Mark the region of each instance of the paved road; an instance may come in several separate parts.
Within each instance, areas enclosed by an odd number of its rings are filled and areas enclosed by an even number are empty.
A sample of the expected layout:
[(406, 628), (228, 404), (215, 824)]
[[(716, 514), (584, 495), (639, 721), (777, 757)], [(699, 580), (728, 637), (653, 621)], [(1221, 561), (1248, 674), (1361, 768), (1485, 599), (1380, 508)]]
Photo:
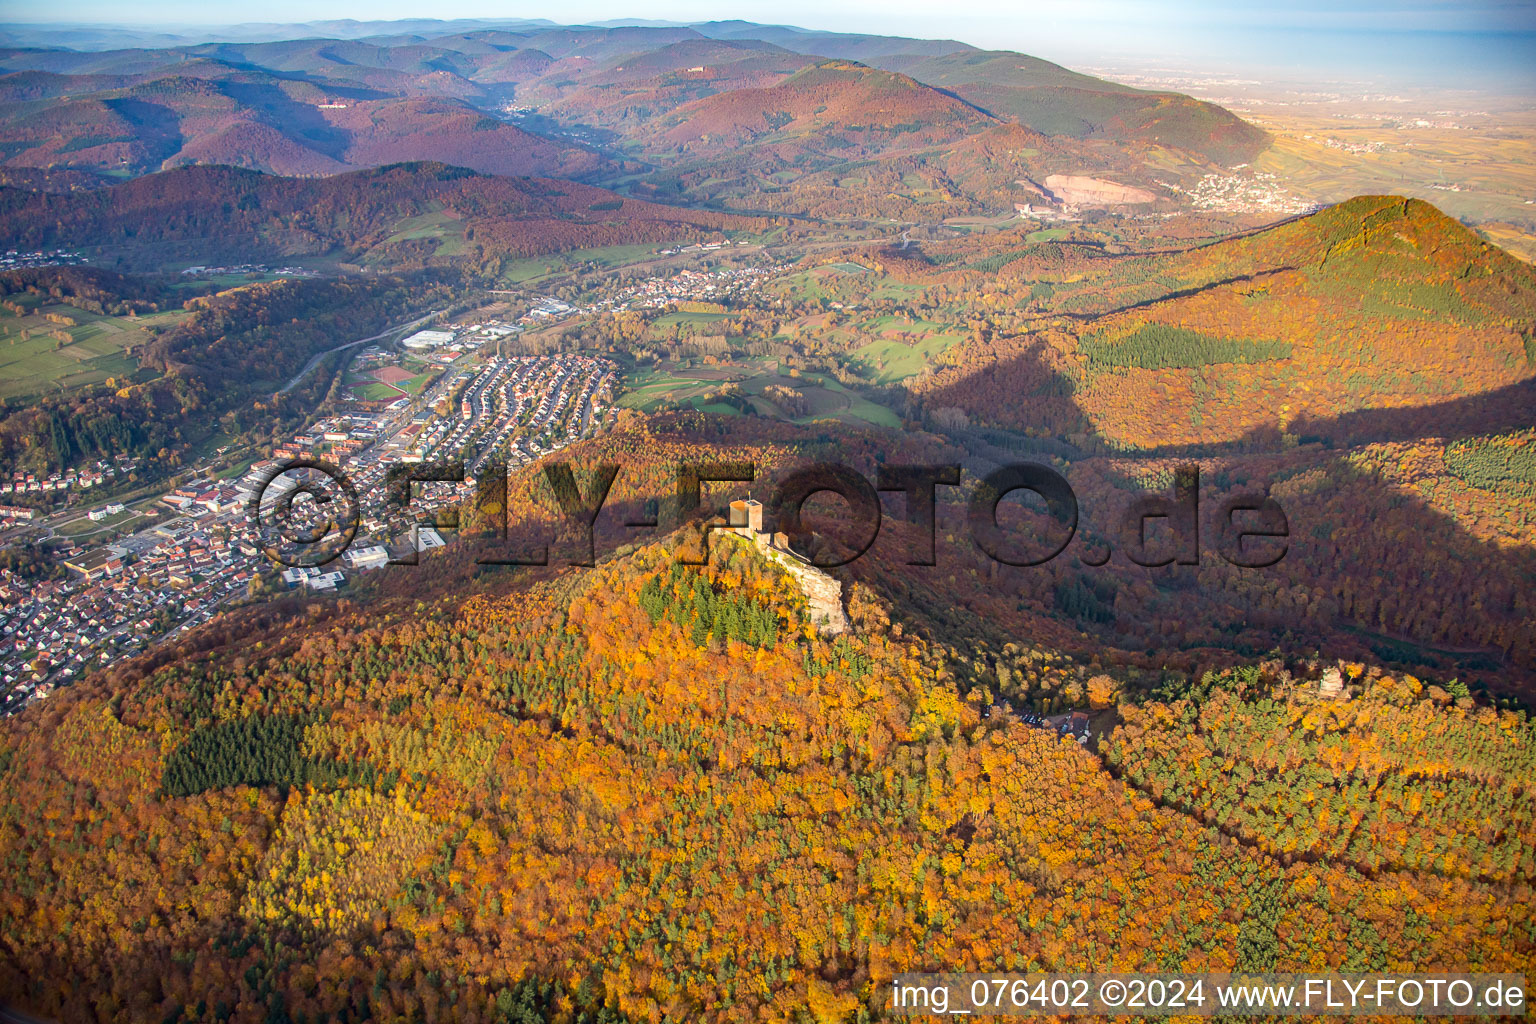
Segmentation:
[(287, 393), (295, 387), (324, 359), (333, 353), (382, 339), (398, 332), (405, 331), (426, 323), (442, 311), (433, 311), (409, 323), (388, 329), (373, 336), (349, 342), (318, 354), (311, 359), (296, 376), (279, 390), (279, 394)]

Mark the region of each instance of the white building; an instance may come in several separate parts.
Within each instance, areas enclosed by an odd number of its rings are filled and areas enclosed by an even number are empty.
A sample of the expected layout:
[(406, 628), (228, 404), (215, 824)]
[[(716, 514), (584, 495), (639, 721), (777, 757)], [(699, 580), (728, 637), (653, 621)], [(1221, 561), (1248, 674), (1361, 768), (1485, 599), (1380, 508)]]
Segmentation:
[(382, 567), (388, 563), (389, 557), (387, 549), (381, 544), (348, 551), (344, 558), (352, 568), (358, 570), (378, 568)]
[(405, 347), (415, 350), (421, 350), (440, 347), (452, 344), (456, 340), (456, 335), (453, 331), (429, 330), (420, 331), (404, 339), (402, 343)]

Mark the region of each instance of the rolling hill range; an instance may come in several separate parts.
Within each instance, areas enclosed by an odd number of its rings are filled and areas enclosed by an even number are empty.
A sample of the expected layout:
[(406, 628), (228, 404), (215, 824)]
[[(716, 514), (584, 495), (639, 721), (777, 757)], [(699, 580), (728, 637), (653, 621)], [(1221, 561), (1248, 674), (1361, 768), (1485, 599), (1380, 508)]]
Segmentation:
[(912, 135), (922, 140), (948, 139), (961, 130), (989, 121), (985, 114), (948, 95), (927, 88), (907, 76), (874, 70), (860, 64), (833, 60), (799, 70), (770, 88), (737, 90), (692, 101), (660, 119), (654, 130), (660, 138), (686, 152), (731, 150), (773, 132), (821, 136), (839, 131), (856, 133), (846, 142), (861, 152), (875, 152), (893, 135)]
[(1267, 133), (1212, 104), (1174, 93), (1147, 92), (1080, 74), (1039, 59), (1011, 52), (967, 50), (939, 55), (896, 54), (872, 59), (874, 65), (903, 73), (936, 88), (947, 90), (995, 116), (1014, 120), (1044, 134), (1084, 138), (1099, 138), (1196, 153), (1222, 165), (1249, 161), (1268, 145)]
[[(666, 115), (689, 101), (745, 89), (765, 89), (782, 82), (785, 77), (814, 64), (816, 60), (760, 41), (724, 41), (702, 38), (688, 38), (641, 53), (627, 53), (609, 57), (596, 67), (546, 57), (546, 66), (519, 82), (515, 96), (519, 106), (530, 106), (555, 120), (581, 123), (608, 130), (621, 131), (626, 120), (644, 121)], [(527, 49), (514, 52), (520, 56), (544, 52)]]
[(234, 260), (329, 255), (401, 265), (448, 257), (481, 268), (507, 257), (595, 246), (716, 237), (725, 229), (750, 230), (764, 225), (760, 220), (648, 203), (594, 187), (550, 179), (495, 177), (437, 163), (399, 165), (317, 179), (284, 178), (228, 167), (186, 167), (139, 178), (100, 190), (47, 193), (0, 185), (0, 232), (20, 245), (80, 247), (101, 251), (126, 266), (155, 267), (169, 260)]
[[(406, 160), (437, 159), (488, 172), (628, 184), (743, 206), (837, 164), (910, 152), (924, 145), (946, 147), (998, 126), (1015, 126), (1055, 140), (1061, 157), (1047, 172), (1075, 175), (1108, 165), (1140, 185), (1150, 184), (1149, 158), (1165, 178), (1249, 159), (1266, 145), (1268, 136), (1222, 109), (1175, 94), (1142, 91), (1074, 73), (1036, 58), (953, 43), (716, 22), (696, 26), (516, 27), (443, 32), (404, 31), (370, 38), (216, 42), (160, 48), (86, 50), (13, 48), (1, 51), (0, 165), (138, 175), (186, 163), (222, 163), (285, 174), (318, 175)], [(947, 189), (963, 207), (1003, 201), (961, 177)], [(730, 156), (761, 165), (755, 179), (729, 166), (712, 170), (705, 162)], [(930, 203), (943, 193), (926, 182), (914, 188)], [(923, 166), (943, 164), (937, 152)]]
[(312, 176), (411, 160), (440, 158), (489, 173), (589, 178), (604, 170), (605, 160), (580, 145), (536, 135), (489, 116), (454, 95), (428, 95), (376, 98), (376, 89), (342, 99), (313, 84), (205, 61), (182, 64), (165, 77), (137, 76), (137, 81), (101, 89), (103, 76), (30, 72), (0, 77), (0, 94), (11, 98), (0, 115), (0, 141), (10, 167), (89, 170), (135, 175), (186, 164), (209, 163), (246, 167), (282, 174)]

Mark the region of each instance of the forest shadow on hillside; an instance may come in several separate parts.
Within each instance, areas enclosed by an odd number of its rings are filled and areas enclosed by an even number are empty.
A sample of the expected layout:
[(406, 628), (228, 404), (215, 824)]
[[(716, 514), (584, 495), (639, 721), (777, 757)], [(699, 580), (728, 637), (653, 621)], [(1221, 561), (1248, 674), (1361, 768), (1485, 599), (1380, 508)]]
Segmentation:
[[(671, 536), (681, 521), (697, 526), (749, 492), (764, 499), (788, 470), (817, 461), (844, 461), (872, 482), (880, 465), (959, 464), (969, 484), (1004, 464), (1048, 464), (1070, 481), (1080, 510), (1076, 534), (1061, 555), (1040, 566), (1012, 567), (990, 560), (973, 542), (962, 489), (938, 487), (937, 566), (908, 564), (922, 543), (899, 493), (885, 493), (878, 539), (864, 557), (830, 572), (845, 582), (862, 582), (889, 598), (895, 615), (949, 643), (1038, 641), (1083, 654), (1184, 669), (1263, 658), (1278, 650), (1302, 657), (1320, 650), (1437, 677), (1479, 681), (1503, 693), (1530, 694), (1536, 677), (1536, 549), (1484, 539), (1416, 493), (1393, 484), (1315, 442), (1279, 451), (1231, 451), (1187, 456), (1199, 469), (1199, 565), (1139, 565), (1128, 558), (1131, 505), (1150, 496), (1174, 497), (1173, 463), (1166, 452), (1102, 455), (1092, 433), (1078, 432), (1071, 441), (959, 424), (941, 433), (900, 434), (831, 423), (796, 425), (690, 412), (663, 418), (639, 432), (586, 442), (562, 453), (585, 489), (594, 463), (620, 459), (629, 485), (616, 486), (595, 522), (592, 551), (596, 562)], [(414, 602), (507, 592), (580, 572), (584, 546), (574, 531), (556, 528), (551, 509), (514, 508), (509, 524), (466, 519), (468, 541), (422, 557), (421, 564), (358, 578), (358, 589)], [(1411, 436), (1420, 427), (1482, 429), (1521, 419), (1488, 397), (1415, 410), (1378, 410), (1315, 426), (1338, 437)], [(1283, 557), (1272, 566), (1247, 568), (1228, 563), (1233, 531), (1221, 516), (1227, 500), (1243, 494), (1274, 498), (1287, 518)], [(679, 517), (670, 446), (682, 439), (702, 462), (755, 451), (756, 482), (709, 485), (699, 510)], [(1177, 538), (1166, 519), (1148, 519), (1143, 562), (1169, 556)], [(1007, 531), (1052, 530), (1045, 518), (1011, 502), (1000, 519)], [(1034, 369), (1054, 414), (1087, 419), (1042, 369)], [(820, 530), (831, 536), (846, 512), (839, 498), (819, 502)], [(495, 565), (509, 553), (519, 558), (548, 546), (546, 566)], [(1524, 385), (1498, 393), (1505, 402), (1528, 391)]]
[[(1340, 448), (1372, 443), (1412, 441), (1433, 438), (1452, 440), (1475, 435), (1503, 433), (1536, 425), (1536, 378), (1531, 378), (1493, 390), (1424, 405), (1359, 409), (1325, 417), (1303, 412), (1290, 422), (1286, 431), (1301, 445), (1316, 445), (1326, 448)], [(1268, 425), (1254, 429), (1237, 440), (1208, 444), (1160, 445), (1141, 450), (1149, 457), (1175, 457), (1280, 450), (1285, 444), (1278, 426)]]
[[(930, 571), (930, 585), (904, 581), (894, 590), (933, 621), (999, 639), (1046, 616), (1067, 624), (1085, 653), (1099, 643), (1139, 652), (1149, 664), (1182, 652), (1226, 650), (1251, 659), (1274, 649), (1325, 649), (1414, 671), (1480, 679), (1496, 689), (1531, 693), (1536, 667), (1536, 548), (1483, 539), (1420, 495), (1359, 468), (1340, 450), (1373, 442), (1463, 437), (1529, 427), (1536, 419), (1536, 381), (1526, 381), (1483, 394), (1420, 407), (1358, 410), (1337, 416), (1297, 419), (1285, 439), (1277, 427), (1254, 431), (1239, 441), (1217, 445), (1173, 445), (1111, 454), (1072, 395), (1071, 382), (1044, 365), (1038, 345), (968, 388), (974, 397), (1004, 381), (1021, 382), (1014, 418), (1078, 426), (1064, 438), (968, 425), (947, 432), (974, 454), (974, 472), (1012, 460), (1055, 462), (1076, 490), (1083, 516), (1071, 547), (1048, 565), (1021, 569), (992, 563), (967, 543), (952, 546), (965, 572), (955, 579)], [(1135, 565), (1125, 554), (1128, 509), (1146, 494), (1174, 497), (1171, 459), (1199, 466), (1200, 565)], [(1242, 568), (1228, 563), (1218, 551), (1224, 503), (1241, 494), (1274, 497), (1289, 520), (1285, 556), (1274, 567)], [(1164, 552), (1172, 553), (1168, 520), (1153, 518), (1146, 525)], [(963, 509), (950, 506), (941, 519), (941, 531), (965, 531)]]

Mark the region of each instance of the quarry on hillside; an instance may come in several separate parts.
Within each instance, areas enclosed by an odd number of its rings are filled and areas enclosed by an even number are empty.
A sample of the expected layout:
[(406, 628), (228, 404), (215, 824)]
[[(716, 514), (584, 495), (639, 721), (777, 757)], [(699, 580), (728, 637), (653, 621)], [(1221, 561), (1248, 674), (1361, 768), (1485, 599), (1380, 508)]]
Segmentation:
[(1146, 190), (1124, 185), (1108, 180), (1076, 175), (1049, 175), (1044, 180), (1045, 189), (1057, 200), (1067, 206), (1112, 206), (1155, 202), (1158, 197)]

